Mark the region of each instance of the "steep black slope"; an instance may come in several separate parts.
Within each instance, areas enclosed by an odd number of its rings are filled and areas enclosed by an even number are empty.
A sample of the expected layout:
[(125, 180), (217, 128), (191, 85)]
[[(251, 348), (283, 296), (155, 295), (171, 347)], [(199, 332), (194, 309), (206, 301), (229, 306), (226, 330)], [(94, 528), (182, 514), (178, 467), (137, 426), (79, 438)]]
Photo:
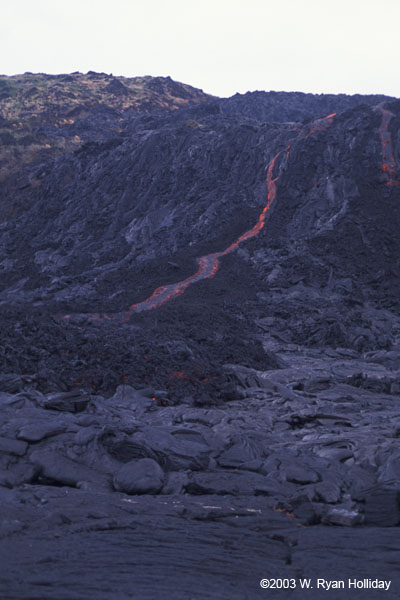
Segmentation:
[(212, 244), (215, 250), (241, 233), (244, 227), (251, 226), (265, 197), (265, 166), (272, 157), (271, 141), (281, 136), (285, 137), (287, 128), (269, 127), (258, 128), (211, 115), (197, 127), (174, 116), (168, 119), (146, 118), (133, 121), (130, 139), (99, 146), (87, 146), (81, 151), (42, 169), (37, 175), (41, 183), (40, 199), (26, 215), (5, 229), (5, 239), (9, 239), (11, 260), (16, 260), (9, 272), (15, 283), (29, 274), (31, 287), (35, 279), (85, 275), (90, 278), (104, 275), (99, 267), (105, 267), (109, 270), (129, 269), (159, 257), (168, 257), (183, 251), (193, 257)]
[[(17, 221), (3, 227), (4, 261), (3, 290), (17, 285), (21, 292), (13, 291), (13, 299), (63, 300), (63, 289), (68, 289), (68, 299), (74, 298), (70, 283), (76, 286), (76, 302), (95, 302), (102, 310), (107, 306), (103, 281), (113, 279), (121, 304), (140, 300), (140, 287), (149, 285), (138, 273), (154, 262), (155, 283), (161, 263), (165, 269), (169, 258), (188, 275), (193, 271), (194, 258), (212, 252), (222, 251), (256, 223), (268, 197), (267, 180), (268, 166), (276, 156), (273, 177), (277, 178), (277, 198), (268, 217), (268, 225), (256, 240), (245, 242), (246, 250), (266, 252), (270, 244), (287, 245), (307, 241), (319, 252), (328, 252), (327, 262), (355, 277), (367, 271), (372, 276), (382, 269), (397, 268), (391, 257), (396, 254), (397, 238), (393, 233), (398, 225), (398, 186), (387, 186), (387, 174), (382, 167), (386, 151), (382, 141), (383, 113), (379, 108), (359, 107), (325, 120), (302, 125), (271, 125), (215, 114), (215, 106), (211, 105), (208, 112), (205, 106), (186, 113), (159, 118), (151, 117), (138, 118), (131, 122), (127, 138), (98, 145), (87, 145), (80, 151), (42, 167), (35, 175), (40, 182), (39, 199), (33, 208)], [(394, 164), (398, 164), (398, 102), (388, 105), (393, 117), (388, 128)], [(384, 251), (375, 256), (380, 243), (386, 243)], [(34, 296), (24, 295), (26, 290), (35, 290)]]
[[(190, 389), (201, 397), (218, 398), (225, 385), (222, 364), (230, 362), (256, 367), (269, 364), (256, 335), (256, 319), (274, 317), (270, 328), (296, 343), (339, 345), (359, 350), (396, 347), (396, 335), (380, 320), (372, 334), (365, 333), (372, 325), (368, 302), (397, 310), (399, 283), (399, 194), (399, 101), (380, 107), (363, 106), (304, 124), (268, 124), (237, 115), (223, 115), (217, 102), (163, 116), (138, 116), (126, 125), (125, 137), (102, 144), (86, 144), (80, 151), (44, 165), (37, 170), (38, 200), (22, 217), (2, 226), (2, 311), (19, 310), (20, 333), (30, 347), (40, 337), (39, 349), (29, 356), (13, 349), (5, 366), (6, 372), (42, 373), (39, 385), (67, 390), (75, 381), (111, 391), (124, 376), (137, 385), (148, 383), (164, 390), (172, 372), (192, 373), (177, 381), (183, 390), (172, 395), (175, 400)], [(89, 340), (84, 329), (75, 329), (73, 348), (67, 322), (47, 325), (49, 315), (90, 315), (101, 325), (90, 329)], [(190, 340), (191, 349), (178, 357), (166, 347), (170, 340)], [(204, 272), (204, 281), (195, 259), (211, 254)], [(130, 317), (133, 303), (142, 308), (162, 307)], [(12, 338), (14, 323), (4, 328), (4, 343)], [(168, 286), (156, 292), (157, 302), (143, 303), (160, 286)], [(112, 349), (108, 359), (102, 351), (106, 338)], [(130, 316), (129, 335), (124, 331), (126, 316)], [(200, 379), (208, 379), (207, 386), (197, 386)], [(63, 353), (54, 352), (60, 339)], [(337, 307), (327, 319), (330, 305)]]

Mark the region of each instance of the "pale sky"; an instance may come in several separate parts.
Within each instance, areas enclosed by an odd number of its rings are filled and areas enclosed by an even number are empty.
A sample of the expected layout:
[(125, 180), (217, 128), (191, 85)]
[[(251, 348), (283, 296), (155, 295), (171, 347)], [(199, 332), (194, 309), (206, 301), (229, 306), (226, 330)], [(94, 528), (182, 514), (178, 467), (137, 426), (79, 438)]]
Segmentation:
[(10, 75), (27, 71), (51, 73), (86, 72), (90, 70), (127, 76), (150, 75), (170, 76), (176, 80), (190, 84), (212, 94), (224, 96), (256, 90), (299, 91), (318, 93), (382, 93), (400, 97), (400, 0), (171, 0), (3, 0), (0, 25), (0, 73)]

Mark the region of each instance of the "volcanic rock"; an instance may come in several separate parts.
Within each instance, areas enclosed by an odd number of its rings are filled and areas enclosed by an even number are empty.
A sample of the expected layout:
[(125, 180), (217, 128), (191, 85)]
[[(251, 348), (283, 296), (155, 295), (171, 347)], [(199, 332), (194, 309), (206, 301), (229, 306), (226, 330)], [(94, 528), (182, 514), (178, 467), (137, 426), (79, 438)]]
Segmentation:
[(39, 467), (41, 475), (47, 482), (70, 486), (74, 487), (86, 482), (95, 489), (108, 489), (108, 478), (101, 473), (76, 462), (49, 448), (50, 449), (34, 450), (30, 455), (30, 459), (33, 464)]
[[(9, 174), (2, 170), (0, 258), (0, 449), (1, 559), (0, 596), (6, 598), (126, 598), (238, 598), (265, 596), (258, 583), (262, 577), (352, 577), (375, 572), (394, 581), (385, 598), (397, 598), (396, 577), (399, 473), (400, 302), (399, 231), (400, 219), (400, 101), (381, 97), (356, 97), (257, 92), (220, 100), (166, 78), (119, 78), (92, 72), (68, 77), (44, 76), (13, 79), (26, 108), (17, 133), (4, 115), (2, 124), (22, 158)], [(41, 151), (29, 159), (29, 135), (34, 136)], [(25, 95), (33, 85), (40, 91)]]
[(399, 489), (376, 487), (366, 495), (365, 504), (365, 519), (367, 524), (382, 527), (389, 527), (398, 525), (400, 522), (400, 494)]
[(0, 453), (4, 453), (13, 455), (18, 456), (23, 456), (26, 452), (28, 446), (26, 442), (0, 437)]
[(19, 375), (13, 374), (0, 374), (0, 391), (5, 392), (14, 393), (20, 391), (22, 387), (22, 379)]
[(65, 431), (67, 427), (67, 424), (62, 422), (39, 422), (39, 423), (24, 425), (19, 431), (16, 438), (29, 442), (37, 442), (45, 438), (57, 435)]
[(144, 458), (131, 461), (122, 466), (119, 471), (115, 474), (113, 482), (114, 488), (118, 491), (133, 495), (136, 494), (157, 494), (162, 488), (164, 481), (164, 472), (157, 462), (149, 458)]
[(335, 525), (352, 526), (362, 523), (362, 518), (359, 512), (354, 510), (350, 510), (345, 508), (335, 508), (330, 509), (326, 515), (325, 522), (335, 524)]
[(214, 472), (193, 474), (188, 485), (186, 487), (187, 492), (193, 494), (208, 494), (245, 496), (250, 495), (263, 494), (267, 495), (271, 490), (266, 480), (265, 476), (255, 473), (244, 473), (241, 471), (230, 470), (228, 471), (220, 471)]

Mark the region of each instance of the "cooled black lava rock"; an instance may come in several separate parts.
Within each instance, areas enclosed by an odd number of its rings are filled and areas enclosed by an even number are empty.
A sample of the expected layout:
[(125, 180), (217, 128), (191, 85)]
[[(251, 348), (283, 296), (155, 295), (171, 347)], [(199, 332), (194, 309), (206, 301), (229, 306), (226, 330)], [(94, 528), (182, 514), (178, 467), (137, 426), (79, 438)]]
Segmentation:
[(148, 458), (144, 458), (125, 463), (115, 475), (113, 480), (114, 488), (118, 491), (124, 492), (128, 494), (157, 494), (162, 488), (164, 481), (164, 472), (155, 460)]
[[(398, 413), (400, 337), (399, 275), (400, 175), (399, 101), (381, 103), (384, 98), (359, 98), (256, 94), (209, 102), (173, 113), (140, 115), (120, 122), (123, 133), (83, 146), (80, 151), (43, 164), (32, 173), (36, 185), (17, 192), (19, 201), (29, 196), (29, 211), (1, 226), (0, 355), (0, 473), (2, 597), (40, 597), (91, 598), (128, 597), (134, 593), (141, 598), (256, 598), (260, 577), (351, 577), (375, 570), (394, 583), (397, 546), (400, 423)], [(172, 83), (163, 79), (152, 84), (160, 95)], [(108, 84), (109, 77), (91, 73), (90, 78)], [(85, 575), (76, 567), (77, 547)], [(76, 134), (86, 125), (75, 120)]]
[(23, 386), (22, 379), (19, 375), (13, 374), (0, 374), (0, 391), (7, 392), (11, 393), (19, 391)]

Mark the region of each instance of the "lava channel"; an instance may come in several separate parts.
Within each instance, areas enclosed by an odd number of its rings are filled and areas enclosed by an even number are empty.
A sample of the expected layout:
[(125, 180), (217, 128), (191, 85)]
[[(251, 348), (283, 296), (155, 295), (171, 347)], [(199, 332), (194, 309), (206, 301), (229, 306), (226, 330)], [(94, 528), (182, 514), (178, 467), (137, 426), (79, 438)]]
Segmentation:
[[(280, 175), (274, 176), (277, 161), (282, 154), (284, 155), (283, 161), (286, 163), (290, 155), (291, 143), (283, 151), (278, 152), (272, 159), (267, 168), (266, 182), (267, 186), (267, 202), (259, 216), (257, 223), (250, 229), (242, 234), (223, 251), (209, 254), (197, 258), (198, 269), (194, 274), (179, 282), (158, 287), (148, 298), (138, 303), (132, 304), (126, 312), (117, 314), (113, 318), (122, 318), (123, 322), (129, 321), (133, 313), (156, 309), (171, 300), (184, 293), (189, 286), (202, 280), (213, 277), (218, 271), (220, 258), (234, 251), (242, 242), (247, 241), (258, 235), (265, 225), (267, 214), (276, 199), (277, 191), (276, 184)], [(299, 138), (303, 140), (314, 134), (325, 130), (330, 124), (336, 112), (311, 123), (309, 130)], [(98, 322), (110, 318), (107, 314), (94, 314), (89, 317)], [(64, 315), (63, 319), (70, 319), (72, 315)], [(85, 315), (74, 315), (81, 317)]]
[(198, 269), (194, 274), (178, 283), (171, 284), (157, 288), (150, 297), (141, 302), (131, 305), (123, 321), (128, 321), (133, 313), (157, 308), (163, 304), (183, 293), (191, 284), (196, 283), (201, 280), (213, 277), (217, 273), (219, 266), (219, 259), (235, 250), (239, 244), (252, 238), (259, 234), (265, 224), (266, 214), (270, 209), (276, 197), (276, 182), (280, 176), (274, 177), (273, 175), (276, 162), (282, 152), (278, 152), (269, 163), (267, 171), (267, 197), (268, 201), (260, 215), (256, 224), (249, 230), (244, 233), (235, 241), (222, 251), (202, 256), (196, 259), (198, 265)]
[[(171, 284), (157, 288), (150, 297), (140, 302), (131, 305), (123, 321), (128, 321), (133, 312), (141, 312), (145, 310), (151, 310), (159, 307), (163, 304), (182, 294), (192, 284), (204, 279), (213, 277), (217, 273), (219, 266), (219, 259), (235, 250), (242, 242), (247, 241), (258, 235), (265, 225), (267, 214), (275, 200), (277, 194), (276, 183), (280, 175), (274, 177), (274, 172), (278, 158), (284, 152), (285, 162), (289, 159), (291, 144), (289, 144), (285, 150), (277, 153), (270, 162), (267, 169), (266, 183), (267, 185), (267, 202), (259, 216), (257, 223), (250, 229), (241, 235), (224, 250), (197, 258), (198, 268), (194, 274), (178, 283)], [(330, 124), (332, 119), (337, 113), (333, 113), (325, 117), (316, 120), (312, 123), (308, 132), (301, 137), (302, 140), (313, 134), (325, 130)]]
[(394, 114), (381, 106), (379, 108), (382, 113), (382, 121), (379, 130), (382, 146), (382, 154), (383, 162), (381, 166), (382, 170), (386, 175), (387, 179), (386, 184), (388, 186), (395, 186), (400, 185), (399, 181), (395, 179), (396, 165), (393, 153), (391, 137), (388, 127), (390, 121)]

